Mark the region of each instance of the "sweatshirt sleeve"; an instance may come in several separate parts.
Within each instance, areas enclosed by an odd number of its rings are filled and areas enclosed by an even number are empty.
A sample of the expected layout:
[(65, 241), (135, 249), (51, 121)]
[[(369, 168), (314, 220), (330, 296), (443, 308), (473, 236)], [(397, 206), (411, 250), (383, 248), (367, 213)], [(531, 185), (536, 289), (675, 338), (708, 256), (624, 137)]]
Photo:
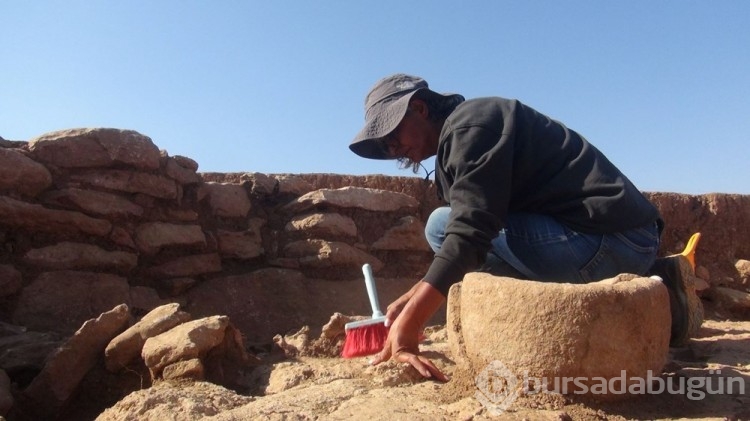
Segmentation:
[(511, 188), (514, 148), (513, 123), (507, 118), (494, 119), (495, 126), (475, 124), (455, 127), (444, 127), (436, 163), (446, 179), (440, 181), (442, 185), (448, 186), (447, 197), (451, 210), (445, 233), (446, 237), (424, 279), (445, 295), (452, 284), (461, 280), (466, 273), (477, 269), (484, 261), (492, 241), (503, 226), (507, 214)]

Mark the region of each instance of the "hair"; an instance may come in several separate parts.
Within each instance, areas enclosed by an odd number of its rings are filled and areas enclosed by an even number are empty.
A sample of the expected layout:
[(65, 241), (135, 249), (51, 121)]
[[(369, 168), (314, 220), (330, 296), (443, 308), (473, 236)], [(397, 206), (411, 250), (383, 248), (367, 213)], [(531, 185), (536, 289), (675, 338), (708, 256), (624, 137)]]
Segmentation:
[[(445, 120), (464, 99), (462, 95), (448, 95), (450, 96), (437, 95), (433, 92), (428, 90), (424, 90), (416, 93), (411, 99), (419, 99), (425, 102), (428, 110), (428, 119), (433, 122), (439, 122)], [(407, 157), (401, 157), (397, 159), (400, 169), (411, 169), (413, 173), (417, 174), (422, 166), (420, 162), (413, 161)], [(411, 108), (407, 108), (407, 114), (411, 112)]]

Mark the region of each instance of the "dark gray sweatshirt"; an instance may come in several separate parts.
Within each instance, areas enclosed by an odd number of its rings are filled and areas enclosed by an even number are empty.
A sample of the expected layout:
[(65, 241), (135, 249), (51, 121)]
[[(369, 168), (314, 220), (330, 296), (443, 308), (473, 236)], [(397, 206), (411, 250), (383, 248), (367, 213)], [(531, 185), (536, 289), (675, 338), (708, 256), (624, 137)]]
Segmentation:
[(424, 279), (446, 295), (450, 286), (461, 280), (466, 273), (477, 269), (484, 261), (492, 241), (504, 226), (507, 214), (518, 212), (535, 213), (553, 217), (573, 230), (585, 233), (606, 234), (644, 226), (660, 218), (658, 211), (627, 178), (597, 149), (576, 132), (516, 100), (492, 97), (467, 100), (458, 106), (447, 118), (441, 132), (436, 160), (435, 178), (439, 195), (450, 204), (451, 213), (443, 243)]

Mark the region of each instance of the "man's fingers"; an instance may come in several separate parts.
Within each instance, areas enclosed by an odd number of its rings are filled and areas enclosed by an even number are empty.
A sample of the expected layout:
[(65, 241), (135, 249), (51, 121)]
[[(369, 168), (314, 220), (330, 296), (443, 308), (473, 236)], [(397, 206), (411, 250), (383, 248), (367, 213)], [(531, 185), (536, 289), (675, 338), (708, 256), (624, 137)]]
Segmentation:
[(438, 369), (430, 359), (407, 351), (401, 351), (396, 354), (396, 361), (408, 363), (414, 367), (424, 378), (433, 378), (442, 382), (446, 382), (450, 379)]
[(424, 357), (420, 356), (419, 358), (422, 363), (426, 366), (433, 377), (437, 380), (441, 382), (446, 382), (450, 379), (436, 367), (432, 361)]
[(377, 354), (370, 360), (370, 364), (372, 365), (376, 365), (385, 361), (389, 360), (391, 356), (390, 344), (386, 343), (386, 345), (382, 351)]
[[(438, 369), (431, 360), (414, 352), (404, 350), (394, 353), (394, 360), (404, 363), (408, 363), (412, 366), (425, 378), (433, 378), (441, 382), (446, 382), (450, 379)], [(383, 350), (374, 357), (370, 362), (371, 365), (376, 365), (388, 360), (391, 358), (390, 346), (386, 346)]]

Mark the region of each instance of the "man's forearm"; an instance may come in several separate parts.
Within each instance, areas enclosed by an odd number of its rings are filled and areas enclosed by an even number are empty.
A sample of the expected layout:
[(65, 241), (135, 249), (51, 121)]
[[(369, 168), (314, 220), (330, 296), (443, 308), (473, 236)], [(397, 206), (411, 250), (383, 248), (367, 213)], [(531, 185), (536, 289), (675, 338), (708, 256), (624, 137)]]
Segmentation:
[(400, 317), (404, 319), (404, 321), (420, 329), (440, 307), (445, 300), (445, 296), (433, 286), (424, 281), (421, 281), (413, 287), (414, 292), (409, 301), (404, 308)]

